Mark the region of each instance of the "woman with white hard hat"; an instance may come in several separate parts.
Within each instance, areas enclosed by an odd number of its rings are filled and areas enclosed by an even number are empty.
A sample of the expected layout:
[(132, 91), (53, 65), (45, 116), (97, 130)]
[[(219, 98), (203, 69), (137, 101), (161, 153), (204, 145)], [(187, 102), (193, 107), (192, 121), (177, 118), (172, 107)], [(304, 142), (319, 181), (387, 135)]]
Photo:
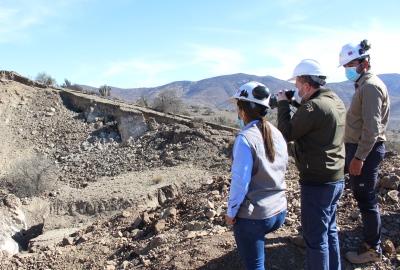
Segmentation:
[(286, 215), (287, 202), (285, 192), (286, 188), (284, 178), (288, 157), (286, 142), (279, 130), (269, 123), (265, 117), (269, 108), (270, 92), (266, 86), (258, 82), (249, 82), (240, 87), (236, 93), (229, 100), (237, 105), (238, 121), (241, 128), (233, 146), (232, 165), (231, 169), (232, 175), (226, 220), (228, 224), (233, 225), (234, 234), (238, 249), (246, 269), (264, 269), (264, 243), (265, 234), (275, 231), (283, 225)]

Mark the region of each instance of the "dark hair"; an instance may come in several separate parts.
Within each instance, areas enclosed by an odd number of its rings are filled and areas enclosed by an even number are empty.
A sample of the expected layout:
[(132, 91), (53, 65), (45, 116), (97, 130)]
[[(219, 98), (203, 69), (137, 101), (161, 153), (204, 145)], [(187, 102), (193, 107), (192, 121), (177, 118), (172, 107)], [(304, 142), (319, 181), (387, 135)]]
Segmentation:
[[(262, 115), (254, 108), (251, 106), (250, 102), (245, 101), (240, 99), (237, 103), (238, 108), (243, 110), (244, 111), (247, 118), (247, 120), (251, 121), (256, 120), (260, 120), (260, 127), (259, 127), (266, 147), (266, 151), (268, 159), (272, 162), (274, 162), (275, 158), (275, 151), (272, 137), (272, 133), (271, 128), (268, 123), (267, 119)], [(262, 105), (257, 105), (260, 106)]]
[[(310, 77), (312, 76), (306, 75), (301, 75), (303, 76), (299, 76), (299, 78), (300, 82), (304, 84), (305, 83), (309, 83), (313, 88), (317, 89), (321, 87), (323, 85), (315, 81)], [(324, 80), (328, 77), (324, 76), (316, 76), (316, 77)]]
[(357, 63), (360, 64), (366, 60), (367, 60), (369, 64), (367, 69), (368, 71), (371, 67), (370, 60), (370, 56), (368, 55), (366, 56), (355, 59), (359, 62)]

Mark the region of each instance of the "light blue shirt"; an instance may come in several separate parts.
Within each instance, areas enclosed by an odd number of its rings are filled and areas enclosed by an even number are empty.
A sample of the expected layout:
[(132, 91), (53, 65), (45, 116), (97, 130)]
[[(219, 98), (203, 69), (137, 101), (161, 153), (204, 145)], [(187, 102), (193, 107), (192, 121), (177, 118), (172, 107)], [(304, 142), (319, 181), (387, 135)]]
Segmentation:
[[(235, 141), (233, 148), (232, 176), (231, 184), (230, 189), (230, 193), (228, 201), (227, 215), (232, 218), (235, 217), (247, 193), (249, 188), (249, 184), (251, 180), (251, 176), (253, 164), (253, 160), (251, 151), (250, 146), (247, 140), (243, 135), (239, 134)], [(254, 120), (246, 125), (243, 129), (251, 125), (255, 124), (259, 122), (259, 120)]]

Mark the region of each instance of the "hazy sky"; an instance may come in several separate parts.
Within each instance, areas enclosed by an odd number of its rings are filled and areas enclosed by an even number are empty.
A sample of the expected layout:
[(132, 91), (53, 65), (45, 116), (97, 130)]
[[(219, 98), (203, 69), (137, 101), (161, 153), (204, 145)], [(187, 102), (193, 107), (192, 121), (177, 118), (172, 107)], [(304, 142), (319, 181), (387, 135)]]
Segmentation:
[(365, 38), (371, 40), (371, 63), (375, 73), (400, 73), (400, 13), (400, 0), (364, 1), (355, 0), (351, 1), (283, 0), (276, 1), (200, 0), (182, 1), (172, 0), (119, 0), (107, 1), (85, 0), (0, 0), (0, 69), (13, 71), (34, 79), (39, 72), (45, 72), (62, 84), (65, 77), (74, 83), (98, 87), (104, 84), (122, 88), (153, 87), (184, 80), (196, 81), (221, 75), (244, 73), (262, 76), (269, 75), (285, 80), (291, 77), (293, 69), (302, 59), (313, 58), (321, 63), (329, 75), (328, 82), (346, 81), (343, 68), (338, 68), (338, 55), (342, 46), (351, 42), (358, 43)]

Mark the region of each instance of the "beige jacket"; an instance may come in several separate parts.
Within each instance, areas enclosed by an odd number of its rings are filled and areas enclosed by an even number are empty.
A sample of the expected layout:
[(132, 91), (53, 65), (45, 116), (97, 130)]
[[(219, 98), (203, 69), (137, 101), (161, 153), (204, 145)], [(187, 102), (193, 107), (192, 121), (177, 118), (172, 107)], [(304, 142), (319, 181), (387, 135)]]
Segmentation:
[(389, 118), (390, 106), (390, 102), (387, 89), (384, 83), (374, 74), (369, 70), (363, 74), (355, 84), (355, 91), (348, 111), (346, 117), (345, 135), (344, 139), (345, 143), (354, 143), (359, 145), (354, 156), (362, 160), (365, 160), (375, 143), (382, 141), (386, 141), (385, 133)]

